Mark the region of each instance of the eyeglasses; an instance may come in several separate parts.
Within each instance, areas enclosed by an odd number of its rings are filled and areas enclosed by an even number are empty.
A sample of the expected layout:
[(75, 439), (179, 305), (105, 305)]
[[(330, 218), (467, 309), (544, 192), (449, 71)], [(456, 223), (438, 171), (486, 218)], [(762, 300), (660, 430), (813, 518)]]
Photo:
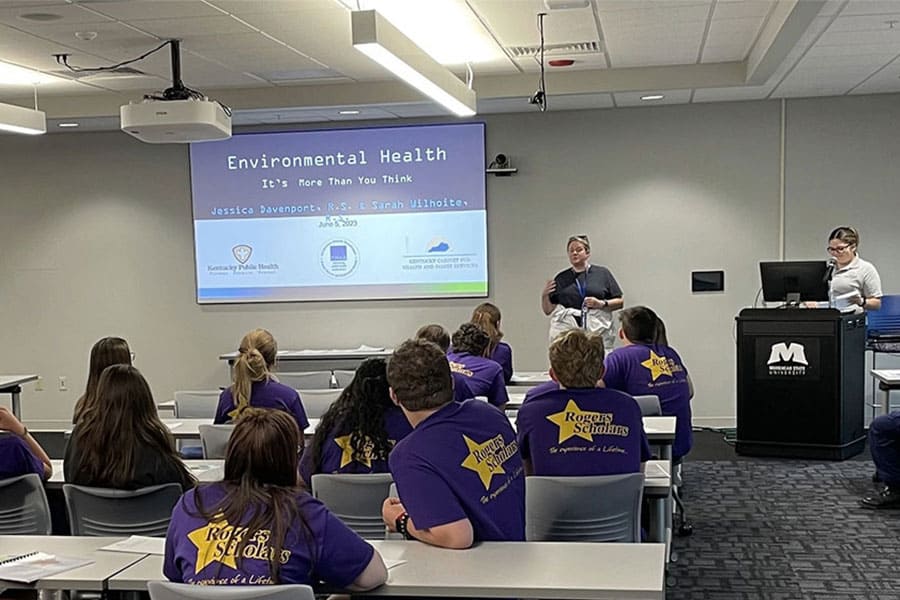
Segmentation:
[(848, 243), (848, 245), (844, 245), (839, 247), (826, 247), (826, 251), (833, 254), (838, 254), (843, 252), (848, 249), (850, 246)]

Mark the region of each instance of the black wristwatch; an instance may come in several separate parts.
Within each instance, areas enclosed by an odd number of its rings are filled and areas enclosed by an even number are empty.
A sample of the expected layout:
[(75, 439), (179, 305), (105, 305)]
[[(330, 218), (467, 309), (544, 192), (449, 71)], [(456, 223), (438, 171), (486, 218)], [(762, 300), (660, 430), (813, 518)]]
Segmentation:
[(407, 512), (403, 512), (401, 515), (396, 518), (395, 523), (395, 527), (398, 533), (402, 534), (406, 540), (411, 540), (415, 538), (411, 535), (408, 530), (408, 524), (410, 517)]

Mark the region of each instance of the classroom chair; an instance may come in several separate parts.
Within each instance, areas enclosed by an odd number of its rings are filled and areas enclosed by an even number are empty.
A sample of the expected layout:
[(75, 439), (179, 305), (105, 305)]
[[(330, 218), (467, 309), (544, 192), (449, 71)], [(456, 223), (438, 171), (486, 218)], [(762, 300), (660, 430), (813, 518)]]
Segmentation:
[(151, 600), (315, 600), (313, 589), (309, 585), (289, 584), (273, 586), (264, 585), (216, 586), (195, 585), (160, 581), (148, 581), (147, 586)]
[(314, 474), (311, 479), (312, 495), (320, 500), (342, 521), (362, 537), (368, 539), (384, 539), (385, 527), (382, 517), (382, 506), (389, 493), (392, 482), (391, 473), (374, 473), (372, 474)]
[(162, 537), (166, 535), (173, 508), (182, 494), (181, 486), (177, 482), (131, 490), (90, 487), (64, 483), (63, 488), (72, 535), (95, 536), (120, 536), (137, 535)]
[(301, 402), (308, 418), (320, 418), (337, 399), (343, 391), (342, 389), (298, 389), (297, 391), (301, 398)]
[(202, 424), (198, 426), (201, 441), (202, 453), (204, 459), (224, 459), (228, 442), (234, 428), (234, 424)]
[(566, 477), (526, 476), (526, 540), (534, 541), (628, 542), (637, 543), (641, 542), (640, 528), (641, 503), (644, 481), (644, 473), (602, 476)]
[(661, 406), (659, 398), (657, 395), (635, 395), (634, 398), (639, 405), (642, 416), (661, 416), (662, 414)]
[(325, 371), (293, 372), (277, 373), (276, 376), (279, 382), (295, 389), (327, 389), (333, 387), (333, 378), (331, 370)]
[(51, 515), (46, 494), (41, 479), (37, 474), (32, 473), (25, 475), (0, 480), (0, 535), (50, 535), (52, 531)]
[(174, 391), (175, 418), (204, 418), (213, 419), (215, 416), (219, 397), (222, 391), (216, 390), (204, 390), (200, 391)]
[(348, 386), (351, 382), (355, 375), (355, 370), (334, 370), (333, 373), (335, 382), (337, 387), (342, 389)]

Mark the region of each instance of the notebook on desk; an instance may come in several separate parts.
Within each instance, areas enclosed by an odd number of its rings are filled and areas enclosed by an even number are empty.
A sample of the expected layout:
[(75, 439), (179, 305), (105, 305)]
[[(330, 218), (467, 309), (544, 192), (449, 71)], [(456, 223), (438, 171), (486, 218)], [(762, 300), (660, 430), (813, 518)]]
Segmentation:
[(52, 555), (42, 552), (33, 552), (25, 554), (6, 556), (0, 556), (0, 579), (22, 583), (32, 583), (46, 577), (90, 564), (94, 561), (84, 559)]

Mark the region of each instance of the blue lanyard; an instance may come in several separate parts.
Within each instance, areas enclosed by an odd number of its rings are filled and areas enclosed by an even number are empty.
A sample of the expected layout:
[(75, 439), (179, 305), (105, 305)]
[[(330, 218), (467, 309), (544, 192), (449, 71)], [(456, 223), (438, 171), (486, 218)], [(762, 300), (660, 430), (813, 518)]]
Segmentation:
[(575, 280), (576, 286), (583, 302), (586, 297), (587, 288), (586, 281), (587, 273), (585, 270), (585, 281), (583, 282), (579, 279), (577, 273)]

